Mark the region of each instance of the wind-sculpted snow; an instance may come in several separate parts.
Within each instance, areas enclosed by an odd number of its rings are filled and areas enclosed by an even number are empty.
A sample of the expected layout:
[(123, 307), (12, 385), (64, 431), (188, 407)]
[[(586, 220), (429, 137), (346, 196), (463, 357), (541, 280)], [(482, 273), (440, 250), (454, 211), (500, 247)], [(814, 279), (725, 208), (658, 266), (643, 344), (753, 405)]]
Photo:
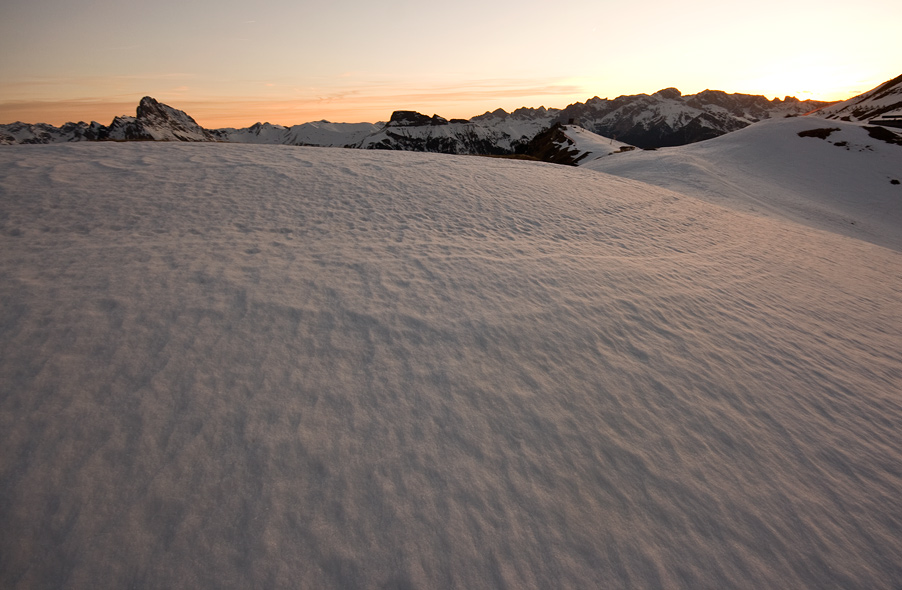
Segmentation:
[(902, 579), (902, 465), (897, 432), (902, 419), (901, 255), (865, 242), (775, 219), (752, 216), (639, 183), (583, 169), (516, 161), (414, 153), (214, 144), (80, 144), (0, 148), (0, 588), (257, 588), (895, 588)]

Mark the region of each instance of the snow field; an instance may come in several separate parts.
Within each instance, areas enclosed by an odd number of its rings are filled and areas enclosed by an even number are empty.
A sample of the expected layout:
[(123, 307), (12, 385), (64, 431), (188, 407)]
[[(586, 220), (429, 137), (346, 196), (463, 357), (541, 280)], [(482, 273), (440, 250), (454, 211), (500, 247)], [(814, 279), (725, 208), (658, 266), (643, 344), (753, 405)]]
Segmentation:
[[(689, 145), (650, 151), (636, 151), (586, 163), (591, 169), (646, 182), (715, 203), (766, 216), (792, 220), (804, 225), (837, 233), (902, 251), (902, 186), (891, 181), (902, 181), (902, 147), (873, 138), (862, 125), (811, 117), (797, 117), (764, 121), (714, 139)], [(835, 129), (826, 139), (800, 137), (798, 133), (817, 129)]]
[(0, 517), (0, 587), (276, 587), (359, 588), (796, 587), (892, 588), (901, 579), (902, 473), (897, 428), (902, 416), (901, 254), (861, 241), (775, 219), (751, 216), (641, 183), (580, 169), (488, 158), (272, 146), (134, 143), (7, 147), (0, 150)]

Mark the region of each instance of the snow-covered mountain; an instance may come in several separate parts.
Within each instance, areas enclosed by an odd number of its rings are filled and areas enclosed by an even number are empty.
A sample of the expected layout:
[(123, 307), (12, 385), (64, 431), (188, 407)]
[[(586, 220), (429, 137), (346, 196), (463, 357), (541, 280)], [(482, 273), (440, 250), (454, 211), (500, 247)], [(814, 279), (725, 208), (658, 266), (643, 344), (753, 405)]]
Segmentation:
[(42, 123), (31, 124), (19, 122), (8, 124), (0, 124), (0, 145), (23, 144), (40, 144), (59, 143), (75, 141), (94, 141), (107, 139), (107, 127), (97, 122), (85, 123), (86, 122), (66, 123), (60, 127)]
[(323, 120), (286, 127), (267, 123), (257, 123), (248, 128), (237, 129), (231, 128), (216, 129), (212, 132), (219, 140), (235, 143), (270, 144), (333, 147), (355, 147), (367, 137), (376, 133), (383, 127), (383, 123), (335, 123)]
[(902, 75), (871, 90), (851, 99), (822, 108), (812, 114), (821, 117), (846, 121), (864, 121), (891, 126), (902, 127)]
[(694, 95), (683, 95), (676, 88), (667, 88), (650, 95), (643, 94), (618, 97), (612, 100), (595, 98), (568, 106), (557, 115), (556, 120), (577, 125), (595, 133), (646, 149), (687, 144), (713, 138), (740, 129), (760, 120), (804, 114), (827, 104), (819, 101), (800, 101), (794, 98), (768, 100), (763, 96), (727, 93), (720, 91), (707, 90)]
[(430, 117), (416, 113), (400, 112), (395, 114), (406, 119), (402, 126), (391, 122), (379, 133), (363, 141), (358, 147), (453, 153), (524, 153), (528, 144), (540, 133), (557, 124), (581, 127), (597, 135), (629, 145), (648, 148), (687, 144), (719, 136), (764, 119), (804, 114), (827, 104), (819, 101), (802, 101), (792, 98), (769, 100), (762, 96), (734, 94), (708, 90), (694, 95), (684, 96), (676, 89), (670, 88), (648, 95), (644, 94), (619, 97), (613, 100), (594, 98), (584, 103), (575, 103), (563, 109), (524, 108), (508, 113), (501, 109), (465, 120), (450, 123), (437, 115)]
[(354, 147), (366, 149), (380, 149), (458, 154), (508, 154), (514, 151), (517, 142), (508, 134), (489, 126), (462, 119), (447, 120), (437, 115), (431, 117), (412, 111), (395, 111), (388, 122), (377, 132), (365, 138)]
[(335, 123), (319, 121), (289, 127), (261, 122), (247, 128), (204, 129), (184, 112), (160, 103), (149, 97), (142, 99), (135, 117), (118, 117), (108, 126), (92, 123), (70, 123), (58, 128), (49, 125), (16, 123), (0, 126), (0, 143), (46, 143), (99, 140), (223, 141), (241, 143), (354, 147), (360, 148), (439, 152), (457, 154), (505, 154), (524, 153), (528, 144), (540, 133), (557, 124), (579, 126), (598, 135), (645, 148), (684, 144), (711, 138), (736, 130), (762, 119), (802, 114), (827, 103), (791, 99), (770, 101), (763, 97), (711, 91), (685, 96), (671, 88), (649, 95), (622, 96), (612, 100), (595, 98), (560, 109), (522, 108), (510, 113), (500, 109), (471, 118), (448, 120), (437, 115), (431, 117), (410, 111), (395, 111), (387, 123)]
[[(770, 200), (767, 217), (653, 185), (580, 167), (435, 154), (228, 144), (84, 143), (0, 148), (0, 588), (122, 588), (511, 589), (578, 588), (792, 588), (895, 589), (902, 578), (902, 451), (898, 437), (902, 416), (902, 253), (834, 231), (833, 224), (797, 224)], [(763, 194), (787, 203), (833, 199), (838, 182), (863, 210), (872, 206), (874, 182), (893, 188), (882, 150), (860, 127), (825, 122), (840, 131), (798, 136), (824, 119), (771, 121), (692, 147), (607, 155), (594, 163), (691, 152), (705, 177), (675, 165), (669, 175), (698, 181), (758, 208)], [(744, 152), (758, 131), (781, 139)], [(841, 163), (843, 155), (859, 168), (829, 172), (818, 162)]]
[(109, 127), (108, 138), (115, 140), (193, 141), (216, 141), (214, 135), (202, 127), (190, 116), (185, 112), (161, 103), (150, 97), (144, 97), (138, 105), (136, 117), (116, 117)]
[(185, 112), (161, 103), (150, 97), (143, 97), (139, 103), (135, 117), (125, 116), (115, 117), (108, 127), (95, 122), (89, 124), (82, 122), (65, 124), (59, 128), (45, 124), (27, 124), (19, 122), (0, 126), (0, 144), (39, 144), (81, 141), (218, 141), (216, 134), (203, 128), (190, 116)]

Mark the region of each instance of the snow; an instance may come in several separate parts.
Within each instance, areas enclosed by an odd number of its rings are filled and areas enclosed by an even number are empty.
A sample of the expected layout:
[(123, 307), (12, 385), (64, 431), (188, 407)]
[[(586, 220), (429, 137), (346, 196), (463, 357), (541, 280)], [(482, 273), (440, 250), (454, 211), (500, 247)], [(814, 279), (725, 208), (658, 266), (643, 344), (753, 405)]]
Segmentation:
[[(902, 147), (870, 137), (866, 129), (856, 124), (810, 117), (767, 120), (711, 140), (688, 145), (651, 151), (624, 153), (585, 164), (591, 169), (645, 182), (716, 203), (777, 218), (788, 218), (806, 225), (865, 240), (902, 252), (902, 186), (892, 180), (902, 181)], [(837, 129), (825, 139), (798, 136), (799, 132), (826, 128)]]
[(576, 157), (581, 165), (620, 151), (634, 149), (634, 147), (594, 133), (575, 125), (562, 126), (562, 132), (573, 144), (572, 149), (576, 149), (580, 155)]
[[(902, 254), (859, 239), (798, 224), (774, 213), (767, 218), (592, 170), (520, 161), (415, 153), (240, 145), (135, 142), (3, 147), (0, 157), (0, 588), (68, 587), (541, 588), (893, 588), (902, 578), (902, 465), (897, 434), (902, 415)], [(846, 153), (822, 140), (806, 138), (798, 149)]]
[(222, 129), (217, 131), (226, 141), (239, 143), (300, 145), (314, 145), (326, 147), (343, 147), (358, 144), (366, 137), (381, 130), (383, 123), (333, 123), (326, 121), (317, 121), (287, 127), (265, 123), (242, 129)]

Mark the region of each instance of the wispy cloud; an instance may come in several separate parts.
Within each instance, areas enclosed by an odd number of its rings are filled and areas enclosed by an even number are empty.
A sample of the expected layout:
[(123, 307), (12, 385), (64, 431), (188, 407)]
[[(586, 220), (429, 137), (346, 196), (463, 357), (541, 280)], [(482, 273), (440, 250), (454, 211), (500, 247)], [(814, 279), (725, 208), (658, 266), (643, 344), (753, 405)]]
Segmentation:
[[(394, 85), (389, 81), (372, 81), (341, 87), (295, 87), (280, 91), (281, 85), (265, 81), (266, 94), (231, 97), (196, 95), (188, 85), (169, 86), (161, 82), (183, 81), (193, 76), (187, 74), (173, 73), (157, 75), (158, 91), (155, 98), (187, 112), (204, 125), (211, 127), (249, 125), (259, 120), (268, 120), (275, 123), (294, 124), (326, 118), (335, 121), (369, 121), (386, 120), (395, 109), (417, 109), (450, 117), (469, 117), (497, 107), (539, 106), (541, 101), (555, 101), (545, 106), (564, 106), (575, 98), (580, 100), (588, 98), (580, 85), (565, 82), (525, 80), (473, 80), (415, 88), (403, 85)], [(67, 121), (92, 120), (107, 122), (117, 115), (133, 113), (139, 99), (149, 92), (112, 92), (107, 96), (93, 96), (62, 100), (9, 100), (0, 102), (0, 122), (19, 120), (60, 124)]]

